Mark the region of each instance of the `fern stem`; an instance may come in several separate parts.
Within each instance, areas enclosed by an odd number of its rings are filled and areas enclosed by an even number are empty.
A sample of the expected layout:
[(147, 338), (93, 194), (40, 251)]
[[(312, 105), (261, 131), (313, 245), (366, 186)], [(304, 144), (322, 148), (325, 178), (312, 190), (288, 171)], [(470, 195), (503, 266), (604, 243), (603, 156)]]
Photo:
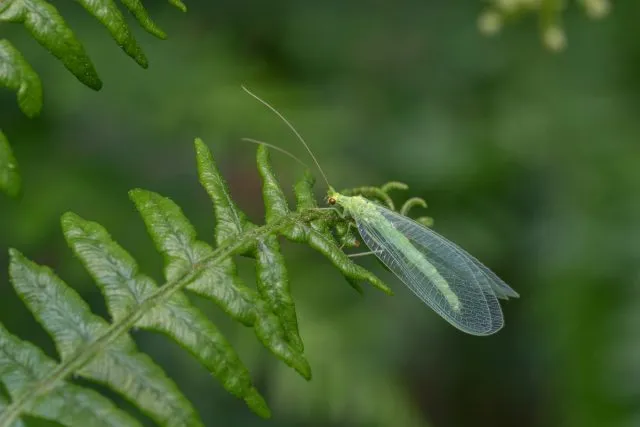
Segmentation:
[(192, 270), (180, 278), (167, 282), (133, 311), (121, 320), (113, 323), (103, 335), (80, 351), (60, 363), (56, 369), (51, 372), (49, 376), (39, 381), (24, 392), (5, 408), (0, 419), (0, 427), (10, 427), (35, 399), (56, 387), (56, 383), (65, 379), (91, 361), (94, 355), (100, 353), (123, 334), (127, 333), (144, 315), (155, 307), (164, 303), (176, 292), (181, 290), (198, 277), (202, 272), (232, 255), (239, 249), (268, 235), (278, 233), (298, 222), (310, 222), (328, 214), (324, 211), (313, 209), (309, 209), (299, 212), (291, 213), (263, 226), (257, 227), (239, 235), (237, 239), (231, 239), (220, 245), (209, 257), (205, 259)]

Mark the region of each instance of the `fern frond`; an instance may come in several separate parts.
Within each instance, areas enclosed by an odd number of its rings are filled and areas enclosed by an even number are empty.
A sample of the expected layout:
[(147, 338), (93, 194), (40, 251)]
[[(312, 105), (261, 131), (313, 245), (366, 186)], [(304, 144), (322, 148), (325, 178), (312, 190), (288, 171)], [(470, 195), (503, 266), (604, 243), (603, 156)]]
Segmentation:
[[(236, 321), (255, 328), (256, 335), (266, 347), (306, 378), (310, 378), (311, 374), (309, 365), (305, 358), (285, 340), (283, 328), (275, 315), (268, 308), (256, 292), (247, 287), (237, 275), (235, 264), (230, 258), (220, 263), (204, 268), (197, 278), (187, 286), (187, 289), (212, 300)], [(140, 213), (157, 248), (165, 256), (165, 278), (170, 281), (181, 277), (212, 256), (214, 250), (206, 243), (196, 240), (195, 231), (174, 202), (157, 194), (143, 190), (132, 190), (131, 197)]]
[[(164, 258), (165, 283), (161, 286), (141, 271), (131, 255), (111, 238), (106, 229), (73, 213), (64, 214), (61, 221), (66, 241), (102, 291), (111, 318), (110, 322), (94, 314), (84, 300), (49, 268), (35, 264), (15, 249), (10, 251), (10, 276), (14, 289), (54, 341), (60, 361), (51, 360), (31, 344), (18, 340), (0, 326), (0, 380), (9, 392), (10, 403), (0, 403), (0, 427), (15, 426), (22, 415), (34, 415), (66, 425), (139, 425), (136, 421), (99, 394), (71, 383), (71, 378), (80, 377), (105, 385), (130, 401), (157, 423), (164, 426), (202, 426), (196, 411), (173, 382), (151, 358), (137, 349), (128, 331), (139, 328), (162, 333), (188, 351), (219, 380), (226, 390), (245, 401), (249, 408), (262, 417), (270, 417), (270, 411), (263, 398), (253, 385), (249, 372), (222, 333), (191, 303), (183, 291), (195, 292), (213, 301), (233, 319), (252, 328), (262, 345), (306, 379), (311, 377), (310, 367), (305, 357), (283, 254), (280, 250), (278, 236), (309, 245), (327, 256), (352, 284), (365, 281), (389, 293), (388, 288), (374, 275), (351, 261), (340, 249), (334, 233), (344, 221), (332, 211), (316, 209), (312, 191), (313, 181), (308, 173), (295, 186), (297, 209), (290, 212), (283, 193), (272, 172), (266, 147), (258, 148), (258, 167), (263, 179), (263, 192), (266, 209), (266, 225), (252, 224), (233, 201), (211, 153), (201, 140), (195, 141), (200, 180), (213, 202), (216, 219), (214, 246), (197, 239), (195, 230), (178, 205), (157, 193), (141, 189), (131, 190), (130, 197), (140, 214), (155, 245)], [(233, 256), (252, 256), (256, 261), (257, 291), (246, 286), (238, 276)]]
[(18, 104), (22, 112), (27, 116), (32, 118), (38, 115), (42, 107), (42, 84), (37, 74), (17, 49), (8, 40), (0, 40), (0, 84), (12, 90), (16, 91), (17, 95)]
[[(40, 266), (28, 260), (16, 250), (11, 250), (10, 275), (14, 288), (45, 330), (52, 336), (62, 363), (52, 371), (64, 374), (73, 369), (75, 374), (108, 386), (139, 406), (141, 410), (162, 425), (180, 426), (201, 424), (194, 409), (177, 387), (149, 357), (138, 351), (134, 342), (128, 334), (122, 333), (110, 340), (109, 322), (92, 313), (86, 302), (47, 267)], [(80, 365), (83, 348), (98, 347), (91, 359)], [(53, 385), (58, 376), (51, 375), (47, 386)]]
[[(244, 399), (253, 410), (266, 418), (270, 414), (265, 402), (253, 386), (248, 372), (231, 346), (221, 333), (200, 311), (193, 307), (185, 295), (180, 292), (174, 292), (165, 304), (156, 306), (135, 323), (134, 327), (163, 333), (194, 355), (213, 375), (217, 377), (228, 391), (237, 396)], [(87, 221), (72, 213), (66, 213), (61, 220), (65, 236), (71, 248), (75, 252), (100, 288), (105, 298), (108, 309), (115, 322), (120, 321), (142, 304), (157, 291), (158, 286), (151, 278), (138, 272), (137, 264), (130, 254), (112, 240), (107, 231), (97, 223)]]
[[(123, 5), (131, 12), (143, 28), (149, 33), (161, 39), (166, 39), (167, 36), (165, 32), (152, 20), (147, 11), (142, 4), (140, 0), (120, 0)], [(184, 12), (186, 12), (186, 7), (180, 9)]]
[[(99, 21), (109, 32), (111, 36), (126, 54), (136, 61), (142, 68), (148, 68), (148, 61), (144, 53), (138, 44), (124, 18), (123, 14), (112, 0), (76, 0), (82, 7)], [(152, 30), (150, 33), (163, 38), (167, 36), (163, 33), (157, 34), (158, 29), (154, 24), (150, 24), (148, 16), (146, 16), (145, 25), (145, 29), (151, 25)], [(138, 12), (142, 7), (141, 3), (129, 2), (125, 2), (125, 6), (137, 8)]]
[[(6, 22), (22, 24), (36, 41), (62, 62), (65, 67), (83, 84), (95, 90), (101, 90), (102, 83), (90, 58), (70, 27), (55, 7), (48, 0), (2, 0), (0, 4), (0, 23)], [(0, 85), (16, 91), (20, 108), (27, 117), (36, 117), (42, 109), (42, 87), (39, 77), (26, 60), (8, 40), (0, 39)], [(107, 30), (122, 50), (144, 68), (148, 68), (148, 61), (126, 22), (124, 16), (113, 0), (77, 0), (84, 9), (98, 20)], [(152, 20), (140, 0), (121, 0), (124, 6), (129, 10), (144, 29), (151, 34), (163, 40), (167, 35)], [(0, 191), (15, 196), (15, 182), (11, 188), (0, 182)], [(171, 0), (171, 4), (184, 11), (187, 7), (179, 0)], [(0, 177), (8, 172), (0, 162)]]
[[(5, 0), (0, 7), (0, 22), (21, 23), (36, 41), (62, 62), (65, 67), (85, 85), (95, 90), (99, 90), (103, 86), (92, 63), (82, 45), (66, 22), (53, 5), (43, 0)], [(21, 69), (12, 69), (11, 64), (7, 64), (8, 71), (21, 73)]]
[[(62, 380), (58, 380), (47, 388), (45, 384), (41, 385), (42, 391), (47, 393), (45, 397), (34, 401), (26, 412), (31, 415), (37, 416), (67, 425), (85, 425), (110, 427), (123, 426), (140, 426), (139, 422), (124, 412), (118, 409), (107, 399), (96, 392), (71, 384)], [(56, 368), (57, 363), (32, 344), (21, 340), (9, 333), (5, 328), (0, 325), (0, 377), (14, 402), (21, 400), (31, 384), (48, 379), (51, 373)], [(14, 427), (25, 425), (19, 420), (17, 412), (12, 412), (12, 407), (0, 401), (1, 424)]]

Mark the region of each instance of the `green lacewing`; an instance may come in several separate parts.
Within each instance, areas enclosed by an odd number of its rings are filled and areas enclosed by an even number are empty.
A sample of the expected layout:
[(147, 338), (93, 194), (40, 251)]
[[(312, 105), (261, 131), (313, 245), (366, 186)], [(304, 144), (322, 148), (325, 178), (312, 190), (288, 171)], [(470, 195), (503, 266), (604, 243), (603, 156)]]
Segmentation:
[(348, 196), (338, 193), (331, 187), (325, 174), (308, 145), (291, 123), (271, 105), (244, 87), (245, 91), (275, 113), (294, 133), (310, 155), (328, 186), (328, 205), (341, 207), (345, 214), (353, 218), (362, 239), (376, 257), (385, 265), (421, 300), (452, 325), (464, 332), (475, 335), (490, 335), (501, 329), (505, 323), (498, 299), (519, 298), (518, 294), (495, 274), (466, 251), (429, 228), (407, 217), (390, 210), (361, 196)]

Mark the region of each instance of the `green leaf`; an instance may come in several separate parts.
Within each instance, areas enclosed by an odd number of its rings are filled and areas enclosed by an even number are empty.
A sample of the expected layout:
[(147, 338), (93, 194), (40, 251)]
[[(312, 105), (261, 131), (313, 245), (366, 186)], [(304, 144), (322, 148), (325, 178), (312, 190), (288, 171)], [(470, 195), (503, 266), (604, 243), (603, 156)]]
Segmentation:
[[(51, 373), (60, 366), (35, 346), (12, 335), (0, 324), (0, 379), (15, 402), (32, 393), (40, 394), (38, 399), (23, 412), (27, 414), (54, 421), (67, 426), (75, 426), (79, 425), (113, 427), (122, 426), (141, 426), (138, 422), (126, 413), (118, 409), (108, 400), (96, 392), (59, 380), (54, 383), (47, 381)], [(24, 424), (19, 421), (12, 405), (6, 406), (0, 403), (0, 426), (18, 427)]]
[[(280, 252), (279, 242), (276, 236), (269, 236), (259, 242), (256, 250), (257, 286), (259, 293), (269, 306), (273, 312), (277, 314), (285, 329), (287, 339), (299, 352), (303, 351), (304, 346), (299, 334), (297, 317), (294, 302), (290, 290), (284, 258)], [(263, 181), (262, 191), (266, 209), (265, 219), (267, 224), (273, 223), (290, 213), (284, 194), (273, 173), (269, 158), (269, 152), (265, 145), (258, 145), (257, 160), (258, 169)]]
[[(130, 254), (112, 240), (106, 230), (97, 223), (86, 221), (74, 213), (68, 212), (63, 215), (61, 221), (63, 232), (68, 244), (94, 279), (105, 298), (108, 310), (114, 322), (122, 321), (153, 295), (158, 288), (153, 279), (138, 272), (137, 264)], [(145, 323), (144, 317), (137, 323)]]
[(120, 0), (121, 3), (133, 14), (136, 19), (145, 30), (149, 33), (161, 39), (166, 39), (167, 35), (150, 17), (147, 11), (142, 4), (141, 0)]
[(267, 304), (273, 313), (277, 315), (284, 329), (286, 339), (298, 352), (302, 353), (304, 349), (302, 339), (299, 334), (297, 316), (293, 299), (290, 288), (284, 257), (281, 253), (277, 236), (269, 236), (258, 241), (256, 255), (257, 288), (262, 298)]
[(41, 111), (43, 99), (41, 82), (38, 76), (21, 54), (8, 40), (0, 40), (0, 84), (8, 88), (17, 92), (18, 105), (24, 114), (31, 118), (37, 116)]
[[(213, 249), (205, 243), (197, 240), (195, 230), (174, 202), (155, 193), (139, 189), (130, 191), (130, 197), (141, 215), (158, 251), (164, 256), (166, 280), (177, 280), (196, 269), (213, 255)], [(221, 263), (208, 268), (186, 287), (188, 289), (213, 299), (226, 313), (247, 326), (253, 326), (257, 313), (258, 296), (241, 282), (236, 272), (235, 265), (230, 258)]]
[(82, 45), (54, 6), (43, 0), (5, 0), (4, 4), (0, 3), (0, 22), (12, 22), (23, 23), (25, 27), (40, 44), (52, 53), (56, 57), (61, 60), (66, 68), (74, 74), (82, 83), (95, 90), (100, 90), (102, 84), (91, 61), (85, 52)]
[(266, 222), (270, 223), (278, 219), (287, 215), (290, 211), (284, 194), (273, 172), (270, 161), (269, 151), (265, 145), (259, 145), (257, 149), (257, 162), (258, 170), (262, 178), (263, 182), (262, 192), (265, 203), (266, 211)]
[[(180, 292), (174, 292), (165, 304), (158, 305), (136, 322), (135, 326), (163, 333), (177, 342), (196, 357), (213, 375), (217, 377), (229, 392), (245, 400), (253, 411), (265, 418), (270, 416), (270, 412), (264, 400), (252, 384), (249, 373), (230, 344), (219, 331), (201, 312), (191, 305), (186, 296)], [(104, 294), (108, 309), (115, 321), (119, 321), (134, 311), (158, 291), (158, 287), (152, 279), (138, 272), (138, 265), (128, 252), (117, 244), (103, 227), (96, 223), (87, 221), (72, 213), (66, 213), (61, 220), (66, 239), (92, 276)]]
[[(283, 280), (286, 269), (283, 259), (273, 252), (279, 252), (276, 241), (260, 240), (260, 249), (255, 246), (242, 248), (244, 253), (250, 250), (254, 253), (257, 259), (258, 287), (263, 299), (256, 295), (253, 300), (259, 302), (253, 324), (258, 337), (264, 345), (308, 380), (312, 375), (307, 360), (302, 356), (303, 344), (299, 336), (295, 312), (287, 296), (280, 296), (278, 291), (271, 293), (267, 288), (274, 287), (288, 290), (288, 283)], [(243, 232), (249, 232), (255, 229), (255, 225), (250, 223), (243, 212), (238, 208), (231, 198), (228, 188), (217, 167), (210, 151), (200, 138), (195, 140), (197, 163), (200, 181), (212, 201), (217, 224), (215, 232), (216, 241), (219, 245)], [(240, 279), (235, 275), (235, 264), (226, 264), (227, 274), (232, 276), (236, 288)], [(273, 310), (279, 304), (279, 300), (289, 307), (286, 313)], [(269, 266), (263, 263), (268, 259), (277, 259), (283, 262)]]
[(187, 8), (185, 4), (180, 0), (169, 0), (169, 3), (184, 12), (188, 11), (187, 10)]
[[(287, 342), (285, 330), (278, 319), (271, 311), (257, 293), (246, 286), (237, 275), (235, 263), (230, 257), (221, 262), (206, 268), (186, 288), (211, 299), (234, 319), (248, 326), (253, 326), (260, 341), (274, 354), (306, 378), (310, 378), (310, 368), (304, 356)], [(213, 249), (205, 243), (197, 240), (195, 230), (175, 203), (169, 199), (152, 192), (138, 189), (130, 191), (130, 196), (136, 205), (157, 248), (165, 259), (165, 275), (168, 280), (177, 280), (189, 272), (195, 270), (213, 256)], [(218, 189), (228, 195), (226, 187)], [(227, 204), (231, 199), (221, 198)]]
[(42, 326), (52, 336), (64, 367), (77, 362), (77, 354), (86, 354), (83, 349), (94, 343), (99, 346), (101, 351), (94, 354), (92, 359), (78, 369), (76, 374), (108, 386), (136, 404), (155, 421), (163, 425), (174, 426), (197, 426), (202, 425), (197, 414), (189, 402), (181, 393), (176, 386), (148, 356), (138, 351), (133, 341), (128, 334), (121, 334), (112, 341), (108, 341), (110, 331), (108, 322), (92, 313), (86, 302), (47, 267), (42, 267), (28, 260), (16, 250), (11, 250), (10, 275), (14, 288)]
[(103, 25), (107, 28), (112, 37), (125, 53), (137, 62), (142, 68), (148, 68), (148, 61), (144, 53), (138, 44), (124, 18), (123, 14), (112, 0), (75, 0)]
[(242, 233), (244, 230), (252, 227), (245, 214), (236, 206), (231, 197), (225, 182), (216, 166), (212, 153), (200, 138), (195, 138), (196, 157), (199, 177), (200, 181), (213, 203), (215, 218), (216, 218), (215, 239), (218, 245), (222, 244), (226, 239), (232, 238)]
[(19, 193), (21, 185), (21, 179), (18, 170), (18, 166), (16, 160), (13, 155), (11, 148), (4, 134), (0, 130), (0, 189), (10, 196), (15, 197)]
[(318, 207), (315, 196), (313, 191), (313, 187), (315, 183), (315, 177), (306, 169), (303, 177), (297, 181), (294, 187), (294, 192), (296, 199), (296, 205), (298, 212), (309, 209), (313, 209)]
[[(60, 60), (73, 75), (85, 85), (95, 90), (101, 90), (102, 83), (83, 46), (55, 7), (46, 0), (0, 0), (0, 24), (5, 22), (22, 23), (34, 39)], [(15, 47), (8, 40), (0, 39), (0, 85), (16, 91), (19, 105), (24, 114), (31, 118), (37, 116), (42, 108), (43, 98), (41, 81), (30, 65)], [(112, 0), (76, 0), (106, 28), (119, 46), (143, 68), (148, 68), (147, 58), (135, 39), (122, 13)], [(7, 159), (12, 158), (6, 139), (2, 138), (0, 149), (0, 189), (14, 196), (20, 187), (17, 174), (6, 167)], [(146, 31), (157, 37), (164, 39), (166, 35), (151, 18), (140, 0), (120, 0)], [(179, 0), (169, 1), (181, 10), (186, 11), (185, 5)], [(15, 159), (10, 163), (15, 166)]]
[(192, 270), (194, 266), (212, 255), (213, 250), (208, 244), (196, 240), (196, 231), (177, 205), (169, 199), (152, 192), (140, 189), (133, 189), (129, 194), (131, 199), (140, 213), (155, 244), (164, 257), (165, 263), (165, 278), (170, 281), (177, 280)]

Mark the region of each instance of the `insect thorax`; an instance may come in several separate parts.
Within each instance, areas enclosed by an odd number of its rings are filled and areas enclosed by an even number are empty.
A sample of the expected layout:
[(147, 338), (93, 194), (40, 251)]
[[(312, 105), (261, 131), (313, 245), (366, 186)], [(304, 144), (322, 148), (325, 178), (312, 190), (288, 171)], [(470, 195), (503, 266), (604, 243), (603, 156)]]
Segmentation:
[(373, 203), (361, 196), (351, 196), (337, 195), (336, 200), (338, 204), (342, 206), (349, 215), (359, 220), (370, 220), (373, 215), (379, 215)]

